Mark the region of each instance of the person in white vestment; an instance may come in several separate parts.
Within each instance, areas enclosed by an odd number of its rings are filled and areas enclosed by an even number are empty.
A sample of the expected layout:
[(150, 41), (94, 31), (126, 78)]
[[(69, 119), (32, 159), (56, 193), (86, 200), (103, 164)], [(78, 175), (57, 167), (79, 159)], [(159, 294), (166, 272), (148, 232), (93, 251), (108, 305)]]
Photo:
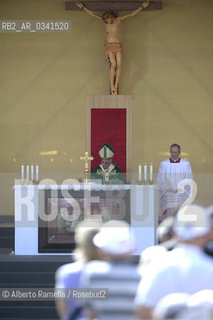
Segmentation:
[(192, 185), (193, 184), (189, 182), (193, 179), (191, 166), (189, 162), (181, 158), (180, 159), (181, 149), (180, 145), (176, 144), (172, 144), (170, 148), (170, 152), (171, 156), (170, 158), (161, 162), (160, 165), (157, 178), (157, 183), (159, 187), (160, 201), (161, 209), (163, 213), (162, 217), (164, 218), (168, 216), (175, 215), (178, 210), (182, 204), (186, 201), (190, 194)]

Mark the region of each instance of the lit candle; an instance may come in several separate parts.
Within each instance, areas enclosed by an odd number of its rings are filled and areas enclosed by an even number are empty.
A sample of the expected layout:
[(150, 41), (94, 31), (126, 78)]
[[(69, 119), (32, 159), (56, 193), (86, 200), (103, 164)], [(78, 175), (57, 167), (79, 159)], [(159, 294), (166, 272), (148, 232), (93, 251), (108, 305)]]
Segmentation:
[(142, 167), (140, 162), (138, 169), (138, 179), (141, 180), (142, 180)]
[(145, 163), (144, 168), (144, 180), (147, 181), (147, 165)]
[(35, 166), (31, 165), (31, 180), (34, 180), (34, 167)]
[(23, 181), (24, 177), (24, 165), (21, 165), (21, 178)]
[(29, 180), (29, 165), (27, 165), (26, 168), (26, 179)]
[(150, 169), (150, 182), (154, 181), (153, 180), (153, 166), (151, 162)]
[(39, 167), (40, 166), (36, 165), (36, 179), (38, 182), (39, 178)]

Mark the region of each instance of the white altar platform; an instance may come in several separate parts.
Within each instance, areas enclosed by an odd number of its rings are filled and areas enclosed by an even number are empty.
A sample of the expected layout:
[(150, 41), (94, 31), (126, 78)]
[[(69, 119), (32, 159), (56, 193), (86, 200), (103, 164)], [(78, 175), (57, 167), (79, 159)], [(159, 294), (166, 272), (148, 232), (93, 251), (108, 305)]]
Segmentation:
[[(91, 191), (117, 191), (122, 198), (126, 190), (130, 193), (130, 219), (131, 227), (135, 236), (137, 245), (136, 255), (139, 255), (143, 249), (156, 244), (156, 231), (158, 212), (158, 189), (156, 185), (110, 185), (88, 184), (58, 185), (38, 185), (14, 185), (15, 195), (15, 255), (46, 255), (47, 253), (40, 253), (39, 250), (39, 190), (51, 190), (54, 194), (61, 190), (66, 196), (66, 190), (84, 191), (87, 197)], [(99, 202), (98, 197), (90, 197), (90, 202)], [(48, 253), (52, 254), (56, 253)]]

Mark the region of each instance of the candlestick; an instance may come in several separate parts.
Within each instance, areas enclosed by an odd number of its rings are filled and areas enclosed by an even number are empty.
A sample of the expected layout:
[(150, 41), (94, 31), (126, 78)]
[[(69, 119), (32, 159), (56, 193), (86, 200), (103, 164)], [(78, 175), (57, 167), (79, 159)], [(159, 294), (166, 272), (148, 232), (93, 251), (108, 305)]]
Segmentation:
[(145, 163), (144, 168), (144, 180), (146, 183), (147, 179), (147, 166)]
[(138, 169), (138, 180), (141, 181), (142, 179), (142, 166), (140, 162)]
[(29, 180), (29, 165), (27, 165), (26, 168), (26, 180)]
[(24, 165), (21, 165), (21, 179), (24, 180)]
[(36, 179), (38, 182), (39, 178), (39, 167), (40, 166), (36, 165)]
[(31, 180), (34, 180), (34, 167), (35, 166), (31, 165)]
[(150, 167), (150, 183), (152, 183), (153, 179), (153, 166), (151, 162)]

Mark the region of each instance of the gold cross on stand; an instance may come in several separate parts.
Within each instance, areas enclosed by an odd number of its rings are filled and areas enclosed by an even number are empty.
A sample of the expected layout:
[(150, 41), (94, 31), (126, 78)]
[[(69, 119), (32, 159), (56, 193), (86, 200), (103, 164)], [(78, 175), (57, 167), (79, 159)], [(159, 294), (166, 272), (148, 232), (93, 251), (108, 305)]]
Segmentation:
[(84, 156), (82, 156), (81, 155), (80, 160), (84, 160), (85, 161), (84, 174), (85, 175), (84, 180), (85, 183), (88, 183), (89, 166), (89, 164), (88, 166), (90, 160), (91, 162), (94, 158), (94, 157), (87, 155), (90, 153), (86, 152), (85, 151)]

